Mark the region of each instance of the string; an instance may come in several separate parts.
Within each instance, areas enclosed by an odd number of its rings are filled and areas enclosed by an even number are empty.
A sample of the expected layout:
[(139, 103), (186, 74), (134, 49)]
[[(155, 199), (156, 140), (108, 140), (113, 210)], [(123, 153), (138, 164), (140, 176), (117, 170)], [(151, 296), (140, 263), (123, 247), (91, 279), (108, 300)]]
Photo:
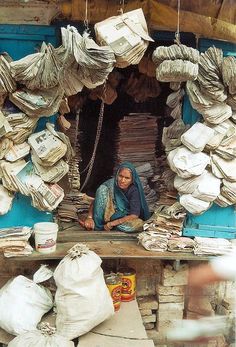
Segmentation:
[(88, 0), (86, 0), (85, 3), (85, 17), (84, 21), (85, 31), (88, 32), (89, 32), (89, 28), (88, 13)]
[(178, 44), (180, 44), (180, 1), (182, 0), (178, 0), (177, 21), (177, 30), (175, 34), (175, 42)]
[(125, 12), (124, 11), (125, 0), (120, 0), (120, 9), (118, 11), (121, 15)]

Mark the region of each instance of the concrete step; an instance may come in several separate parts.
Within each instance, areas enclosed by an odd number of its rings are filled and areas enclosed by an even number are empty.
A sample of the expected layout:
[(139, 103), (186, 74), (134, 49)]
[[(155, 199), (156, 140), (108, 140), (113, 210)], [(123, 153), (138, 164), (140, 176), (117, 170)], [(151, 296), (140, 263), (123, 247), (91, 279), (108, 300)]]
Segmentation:
[(80, 337), (78, 347), (146, 347), (154, 347), (154, 344), (152, 340), (148, 339), (145, 328), (144, 327), (136, 299), (130, 302), (126, 302), (122, 303), (119, 311), (115, 313), (115, 315), (108, 320), (102, 323), (96, 327), (90, 332)]

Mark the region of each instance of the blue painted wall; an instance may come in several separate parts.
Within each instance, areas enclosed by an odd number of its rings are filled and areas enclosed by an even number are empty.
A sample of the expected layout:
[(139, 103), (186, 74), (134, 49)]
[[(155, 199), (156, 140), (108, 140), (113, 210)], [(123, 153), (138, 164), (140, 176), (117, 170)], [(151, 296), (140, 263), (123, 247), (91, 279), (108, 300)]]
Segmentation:
[[(35, 53), (40, 49), (42, 42), (50, 43), (57, 47), (60, 43), (60, 28), (56, 26), (16, 25), (0, 25), (0, 52), (7, 52), (15, 61), (29, 54)], [(53, 217), (52, 213), (48, 212), (39, 211), (35, 208), (31, 206), (31, 199), (18, 193), (17, 193), (13, 203), (13, 207), (6, 215), (0, 216), (0, 228), (15, 226), (32, 226), (37, 222), (48, 221), (52, 221)], [(47, 120), (55, 124), (56, 115), (39, 119), (36, 131), (44, 130)]]

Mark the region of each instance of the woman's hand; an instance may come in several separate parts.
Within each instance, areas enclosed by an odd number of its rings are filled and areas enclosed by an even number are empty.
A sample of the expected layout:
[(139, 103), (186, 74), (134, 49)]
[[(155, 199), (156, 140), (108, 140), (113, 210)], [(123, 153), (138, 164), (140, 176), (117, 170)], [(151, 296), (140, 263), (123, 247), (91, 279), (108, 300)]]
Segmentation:
[(113, 227), (112, 222), (108, 222), (104, 225), (104, 229), (107, 231), (110, 231), (112, 228)]
[(84, 226), (86, 229), (87, 230), (94, 230), (95, 226), (95, 224), (93, 218), (89, 217), (87, 217), (84, 222)]

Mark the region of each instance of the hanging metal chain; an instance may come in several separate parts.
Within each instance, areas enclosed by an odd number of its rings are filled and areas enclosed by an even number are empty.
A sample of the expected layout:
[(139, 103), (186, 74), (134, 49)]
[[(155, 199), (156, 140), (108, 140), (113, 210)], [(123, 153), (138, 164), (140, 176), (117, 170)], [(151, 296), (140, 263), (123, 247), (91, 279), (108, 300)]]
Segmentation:
[(120, 6), (120, 10), (119, 8), (118, 12), (121, 16), (124, 12), (124, 10), (125, 0), (120, 0), (119, 4)]
[(178, 44), (180, 44), (180, 1), (182, 0), (178, 0), (178, 4), (177, 17), (177, 31), (175, 33), (175, 42)]
[[(81, 110), (82, 109), (78, 108), (76, 110), (75, 127), (74, 141), (73, 146), (73, 150), (74, 152), (73, 157), (76, 154), (78, 138), (79, 122), (79, 118)], [(75, 171), (75, 169), (77, 164), (73, 158), (72, 160), (71, 173), (70, 182), (69, 180), (70, 192), (73, 188), (73, 184), (75, 176), (76, 169)]]
[(91, 174), (93, 167), (96, 154), (97, 148), (99, 141), (101, 133), (103, 121), (104, 113), (104, 101), (102, 101), (99, 113), (99, 117), (98, 122), (96, 135), (94, 147), (93, 151), (92, 156), (85, 170), (82, 171), (84, 172), (88, 167), (88, 172), (85, 180), (81, 188), (81, 192), (87, 184), (91, 175)]
[(89, 27), (88, 12), (88, 0), (86, 0), (85, 3), (85, 16), (84, 20), (85, 32), (89, 32)]

